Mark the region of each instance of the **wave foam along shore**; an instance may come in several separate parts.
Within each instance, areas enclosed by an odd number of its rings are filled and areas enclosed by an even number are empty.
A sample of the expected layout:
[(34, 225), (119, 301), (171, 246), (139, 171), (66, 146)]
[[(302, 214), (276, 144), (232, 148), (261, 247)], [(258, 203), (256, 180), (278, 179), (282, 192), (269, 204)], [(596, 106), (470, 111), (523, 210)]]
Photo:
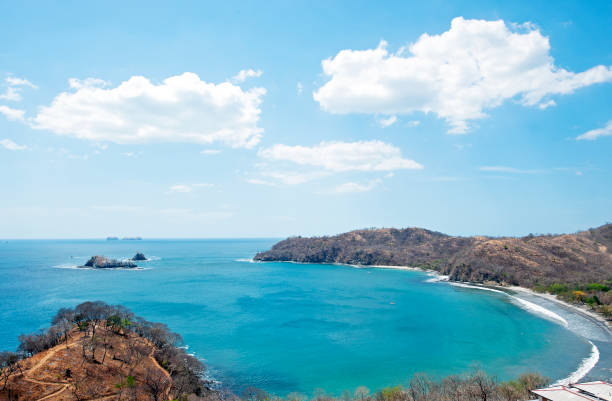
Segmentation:
[[(501, 290), (481, 286), (462, 283), (457, 283), (449, 282), (449, 284), (459, 287), (472, 288), (505, 294), (506, 296), (510, 297), (513, 303), (529, 312), (539, 315), (555, 322), (561, 324), (569, 329), (569, 324), (566, 319), (554, 312), (542, 306), (513, 295)], [(560, 379), (553, 384), (556, 385), (565, 385), (578, 382), (583, 378), (596, 366), (599, 361), (600, 355), (599, 350), (592, 341), (587, 340), (591, 347), (591, 354), (583, 359), (576, 370), (567, 377)]]
[(595, 367), (599, 360), (600, 354), (598, 348), (590, 341), (588, 342), (592, 345), (591, 353), (588, 357), (584, 358), (578, 368), (569, 376), (567, 378), (561, 379), (554, 383), (553, 386), (563, 385), (567, 385), (571, 383), (575, 383), (579, 381), (584, 377)]
[(527, 311), (561, 324), (566, 327), (569, 327), (567, 320), (556, 313), (552, 311), (534, 303), (512, 295), (504, 291), (482, 286), (461, 283), (449, 282), (449, 284), (459, 287), (479, 289), (503, 294), (509, 297), (513, 303)]

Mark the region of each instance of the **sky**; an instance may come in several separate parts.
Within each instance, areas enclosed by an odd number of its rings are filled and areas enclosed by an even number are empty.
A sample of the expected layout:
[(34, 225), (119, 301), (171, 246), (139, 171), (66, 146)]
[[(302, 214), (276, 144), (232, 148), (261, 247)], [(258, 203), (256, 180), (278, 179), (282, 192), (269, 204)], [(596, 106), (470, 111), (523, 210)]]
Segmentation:
[(107, 236), (139, 236), (151, 238), (270, 237), (328, 235), (365, 227), (422, 227), (455, 235), (513, 235), (572, 232), (612, 222), (612, 1), (487, 1), (368, 2), (348, 1), (184, 2), (0, 2), (0, 238), (99, 238)]

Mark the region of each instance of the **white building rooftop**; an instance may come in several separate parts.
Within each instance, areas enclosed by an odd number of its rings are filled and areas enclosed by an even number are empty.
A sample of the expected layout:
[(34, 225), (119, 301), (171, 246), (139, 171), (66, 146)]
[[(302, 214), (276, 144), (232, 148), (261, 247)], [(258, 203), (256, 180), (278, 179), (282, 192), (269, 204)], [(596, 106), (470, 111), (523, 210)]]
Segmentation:
[(586, 394), (581, 393), (580, 390), (564, 386), (555, 386), (555, 387), (533, 390), (532, 393), (538, 396), (538, 399), (542, 401), (596, 401), (596, 399)]
[(576, 388), (587, 394), (605, 401), (612, 401), (612, 384), (607, 383), (603, 381), (594, 381), (596, 382), (579, 383), (571, 385), (571, 387)]

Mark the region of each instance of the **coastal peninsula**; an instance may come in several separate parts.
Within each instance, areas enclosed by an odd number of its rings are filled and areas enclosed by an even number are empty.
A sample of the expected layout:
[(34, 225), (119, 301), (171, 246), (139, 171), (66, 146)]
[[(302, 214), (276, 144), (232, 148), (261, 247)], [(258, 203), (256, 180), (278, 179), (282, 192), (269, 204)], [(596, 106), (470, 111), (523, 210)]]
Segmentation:
[(503, 286), (519, 286), (543, 293), (551, 293), (568, 302), (586, 305), (609, 320), (612, 316), (612, 223), (572, 234), (552, 235), (530, 235), (522, 237), (453, 236), (420, 228), (395, 229), (391, 228), (357, 230), (333, 236), (307, 238), (301, 237), (292, 237), (275, 244), (270, 250), (255, 254), (254, 261), (287, 261), (309, 263), (334, 263), (370, 266), (407, 266), (433, 270), (449, 277), (449, 280)]

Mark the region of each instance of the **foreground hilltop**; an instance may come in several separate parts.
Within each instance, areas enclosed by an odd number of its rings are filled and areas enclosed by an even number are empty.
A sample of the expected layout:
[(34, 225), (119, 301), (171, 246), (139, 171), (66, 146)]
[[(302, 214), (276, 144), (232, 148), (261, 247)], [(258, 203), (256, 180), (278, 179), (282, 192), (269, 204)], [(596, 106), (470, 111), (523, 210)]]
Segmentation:
[(599, 292), (608, 292), (607, 284), (612, 281), (612, 223), (573, 234), (555, 235), (531, 235), (523, 237), (486, 237), (482, 236), (464, 237), (452, 236), (420, 228), (392, 229), (364, 229), (332, 236), (308, 238), (298, 237), (289, 238), (274, 245), (269, 251), (258, 253), (253, 259), (260, 261), (287, 261), (317, 263), (334, 263), (368, 265), (410, 266), (432, 269), (449, 276), (450, 280), (506, 285), (518, 285), (535, 289), (564, 286), (564, 290), (578, 289), (596, 283), (600, 283)]
[(90, 400), (162, 400), (181, 399), (219, 401), (218, 394), (208, 388), (208, 383), (202, 378), (205, 368), (198, 360), (180, 348), (181, 338), (162, 323), (152, 323), (134, 315), (124, 307), (108, 305), (100, 301), (83, 303), (74, 309), (61, 309), (53, 319), (51, 328), (34, 334), (19, 336), (20, 345), (17, 352), (0, 352), (0, 400), (73, 401)]

